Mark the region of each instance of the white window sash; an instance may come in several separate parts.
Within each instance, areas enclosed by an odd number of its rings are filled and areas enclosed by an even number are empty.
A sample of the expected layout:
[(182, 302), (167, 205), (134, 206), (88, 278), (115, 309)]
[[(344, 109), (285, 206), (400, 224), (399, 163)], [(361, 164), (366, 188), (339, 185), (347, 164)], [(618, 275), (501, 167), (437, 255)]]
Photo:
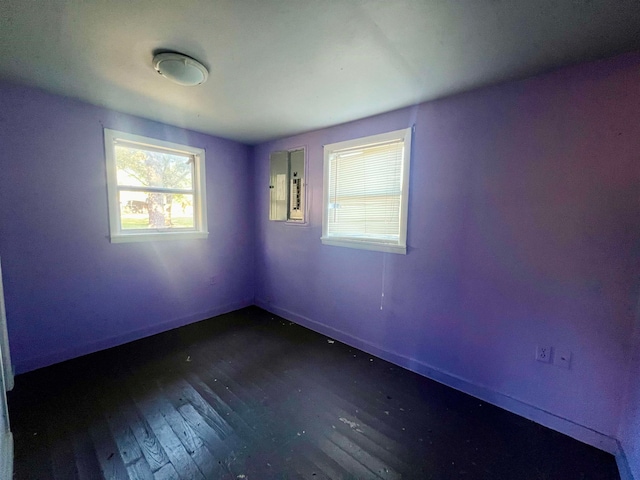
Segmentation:
[(324, 175), (324, 199), (322, 244), (344, 246), (406, 254), (406, 239), (411, 133), (411, 129), (406, 129), (325, 146)]
[[(107, 170), (107, 181), (110, 235), (110, 239), (113, 243), (200, 238), (207, 238), (208, 234), (206, 208), (205, 171), (205, 153), (203, 149), (150, 138), (109, 129), (104, 129)], [(191, 158), (193, 162), (192, 171), (192, 189), (186, 189), (129, 185), (122, 185), (118, 184), (116, 156), (115, 149), (116, 145), (130, 148), (169, 154), (180, 155)], [(166, 228), (122, 229), (119, 195), (122, 191), (139, 192), (147, 192), (167, 194), (184, 194), (193, 196), (193, 213), (194, 227), (182, 228)]]

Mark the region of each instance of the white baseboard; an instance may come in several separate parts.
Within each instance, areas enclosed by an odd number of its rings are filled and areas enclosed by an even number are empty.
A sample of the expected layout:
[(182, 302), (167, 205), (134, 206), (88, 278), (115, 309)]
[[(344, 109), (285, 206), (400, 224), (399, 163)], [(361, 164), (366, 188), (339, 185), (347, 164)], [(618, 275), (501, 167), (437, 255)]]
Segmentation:
[(0, 441), (0, 479), (13, 479), (13, 460), (14, 450), (13, 437), (11, 432), (7, 432), (1, 435), (3, 437)]
[(263, 309), (322, 334), (329, 336), (349, 345), (460, 391), (470, 395), (571, 437), (582, 442), (617, 456), (620, 452), (618, 441), (612, 437), (507, 395), (430, 366), (423, 362), (382, 348), (369, 342), (350, 335), (344, 332), (274, 305), (261, 299), (255, 298), (255, 304)]
[(627, 457), (626, 456), (624, 450), (621, 445), (618, 445), (618, 451), (615, 456), (621, 480), (634, 480), (634, 478), (628, 463)]

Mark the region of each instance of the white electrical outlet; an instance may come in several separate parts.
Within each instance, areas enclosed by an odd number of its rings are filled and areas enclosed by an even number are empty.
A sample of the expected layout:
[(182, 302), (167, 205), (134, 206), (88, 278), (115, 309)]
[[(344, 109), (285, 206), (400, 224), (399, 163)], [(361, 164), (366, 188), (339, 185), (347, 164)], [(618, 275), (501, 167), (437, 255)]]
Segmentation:
[(570, 369), (571, 359), (572, 355), (570, 350), (556, 350), (553, 361), (554, 365), (567, 369)]
[(551, 363), (552, 347), (550, 346), (542, 346), (538, 345), (536, 348), (536, 352), (535, 359), (540, 362), (547, 363)]

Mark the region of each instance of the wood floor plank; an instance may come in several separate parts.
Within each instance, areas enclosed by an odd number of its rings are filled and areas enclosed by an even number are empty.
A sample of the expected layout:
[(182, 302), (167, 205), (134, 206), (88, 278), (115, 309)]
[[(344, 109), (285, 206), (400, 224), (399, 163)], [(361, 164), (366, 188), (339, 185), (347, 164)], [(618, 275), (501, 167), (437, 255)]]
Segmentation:
[[(78, 428), (74, 430), (72, 442), (76, 468), (80, 480), (89, 480), (102, 478), (102, 470), (95, 451), (92, 440), (87, 430)], [(37, 478), (42, 479), (46, 479), (50, 477), (43, 476)]]
[(188, 390), (181, 391), (189, 400), (193, 406), (204, 418), (208, 418), (206, 409), (201, 408), (200, 402), (197, 397), (191, 395), (194, 393), (208, 403), (214, 408), (219, 411), (232, 431), (227, 433), (236, 434), (240, 435), (244, 439), (249, 439), (254, 438), (256, 434), (255, 427), (250, 425), (245, 418), (240, 415), (223, 400), (209, 385), (213, 385), (215, 389), (216, 382), (207, 382), (202, 378), (206, 379), (210, 374), (207, 372), (201, 372), (199, 376), (193, 373), (188, 373)]
[[(258, 448), (264, 451), (264, 435), (258, 435), (256, 431), (250, 428), (245, 421), (235, 411), (231, 410), (226, 412), (228, 414), (229, 423), (234, 429), (224, 440), (223, 454), (226, 457), (222, 460), (234, 477), (245, 474), (244, 459), (245, 451), (249, 450), (255, 453)], [(205, 399), (211, 399), (217, 404), (222, 401), (214, 391), (196, 376), (191, 376), (189, 381), (195, 391)], [(281, 468), (281, 460), (276, 456), (270, 456), (271, 462), (269, 467), (275, 471)], [(184, 411), (186, 416), (195, 419), (193, 411), (198, 413), (193, 405), (187, 405), (194, 409), (191, 411), (189, 407)], [(216, 449), (216, 443), (214, 437), (209, 437), (211, 441), (211, 450)], [(202, 438), (207, 438), (207, 432), (205, 431)], [(235, 434), (237, 429), (239, 435)], [(265, 460), (264, 465), (268, 464)]]
[(106, 415), (107, 422), (114, 438), (121, 457), (125, 465), (136, 463), (143, 457), (142, 451), (133, 433), (128, 425), (126, 424), (123, 416), (116, 412), (113, 412)]
[(325, 438), (319, 440), (318, 447), (330, 458), (344, 469), (348, 474), (354, 478), (361, 478), (380, 479), (381, 477), (361, 463), (349, 452), (343, 450), (336, 443)]
[(187, 452), (191, 454), (205, 444), (197, 433), (192, 429), (191, 425), (171, 403), (167, 400), (157, 391), (154, 396), (146, 402), (146, 406), (150, 407), (158, 411), (173, 431), (180, 441)]
[(221, 478), (230, 476), (230, 472), (227, 466), (222, 460), (218, 460), (205, 445), (200, 445), (191, 455), (192, 458), (200, 471), (206, 479)]
[(248, 435), (253, 436), (259, 433), (255, 425), (259, 425), (262, 419), (259, 411), (254, 408), (253, 401), (248, 403), (237, 395), (236, 391), (238, 390), (235, 380), (225, 376), (221, 371), (219, 365), (209, 371), (201, 371), (195, 376), (190, 376), (193, 385), (197, 388), (199, 392), (206, 392), (208, 399), (219, 399), (230, 409), (224, 414), (228, 418), (234, 416), (241, 419), (239, 425)]
[(127, 377), (127, 383), (134, 401), (139, 413), (144, 417), (165, 453), (181, 478), (185, 480), (203, 480), (204, 478), (198, 467), (189, 454), (182, 443), (158, 408), (158, 400), (152, 395), (140, 395), (137, 391), (135, 381)]
[[(170, 426), (173, 432), (205, 478), (220, 478), (229, 473), (225, 468), (222, 460), (226, 459), (227, 448), (225, 444), (206, 423), (202, 417), (193, 408), (186, 410), (189, 415), (183, 415), (180, 410), (165, 397), (165, 393), (158, 380), (154, 386), (145, 388), (146, 395), (144, 406), (146, 411), (151, 410), (160, 414), (165, 422)], [(174, 455), (181, 456), (181, 449), (171, 451)], [(134, 378), (130, 379), (137, 385), (141, 383)], [(183, 410), (191, 405), (182, 405)], [(215, 436), (215, 444), (211, 439)]]
[(167, 464), (154, 473), (154, 480), (181, 480), (182, 477), (178, 475), (177, 471), (175, 469), (172, 464)]
[[(171, 402), (177, 409), (193, 431), (198, 435), (215, 458), (226, 464), (229, 457), (246, 446), (245, 442), (236, 434), (232, 426), (226, 422), (216, 410), (187, 382), (180, 382), (170, 388), (164, 386), (163, 390)], [(221, 405), (221, 400), (211, 397), (219, 408)], [(225, 406), (227, 413), (231, 410)]]
[(96, 456), (100, 465), (104, 478), (110, 480), (127, 480), (129, 476), (125, 466), (117, 452), (117, 447), (109, 432), (108, 427), (105, 422), (97, 420), (89, 426), (89, 433), (95, 447)]
[[(214, 429), (219, 438), (224, 439), (234, 433), (234, 429), (223, 416), (223, 414), (233, 412), (223, 401), (212, 394), (207, 402), (188, 382), (181, 378), (175, 380), (168, 384), (161, 381), (162, 387), (165, 393), (173, 402), (178, 407), (182, 405), (189, 404), (206, 420), (210, 427)], [(241, 419), (233, 417), (238, 421)]]
[(130, 480), (154, 480), (154, 476), (152, 472), (150, 467), (147, 462), (142, 456), (135, 461), (127, 465), (127, 470)]
[(304, 449), (300, 454), (311, 462), (322, 474), (324, 476), (331, 479), (340, 479), (355, 478), (345, 470), (320, 448), (312, 448), (308, 449)]
[(55, 479), (68, 480), (75, 480), (80, 478), (77, 470), (74, 451), (71, 425), (73, 421), (68, 412), (59, 402), (54, 401), (52, 404), (52, 409), (51, 413), (55, 412), (55, 414), (46, 425), (46, 432), (42, 432), (47, 438), (50, 448), (51, 462), (53, 477)]
[(103, 388), (99, 391), (95, 392), (95, 401), (99, 402), (102, 407), (102, 414), (106, 420), (112, 435), (115, 441), (121, 458), (126, 466), (137, 462), (143, 457), (142, 451), (124, 415), (117, 406), (122, 402), (122, 398), (112, 393), (116, 390), (114, 385), (110, 385), (106, 388)]
[(152, 472), (156, 471), (169, 463), (169, 459), (145, 419), (139, 415), (132, 402), (128, 400), (120, 402), (120, 413), (123, 417), (123, 419), (128, 425), (137, 441), (138, 445)]
[[(64, 440), (60, 440), (51, 442), (51, 459), (53, 475), (53, 478), (57, 480), (76, 480), (80, 478), (77, 470), (73, 446), (71, 439), (67, 438)], [(50, 436), (54, 435), (52, 431), (57, 427), (51, 426), (49, 430), (49, 434)], [(56, 431), (56, 435), (60, 433)]]
[(226, 458), (233, 449), (227, 442), (223, 441), (213, 429), (195, 409), (191, 404), (187, 404), (181, 406), (178, 410), (184, 421), (189, 427), (198, 437), (203, 444), (218, 458), (222, 459)]

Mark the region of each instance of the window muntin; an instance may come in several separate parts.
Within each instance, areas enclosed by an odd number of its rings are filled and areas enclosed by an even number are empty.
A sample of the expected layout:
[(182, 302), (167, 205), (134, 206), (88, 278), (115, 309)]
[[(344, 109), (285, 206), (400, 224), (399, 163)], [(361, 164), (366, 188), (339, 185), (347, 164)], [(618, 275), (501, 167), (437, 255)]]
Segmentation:
[(342, 142), (325, 146), (324, 203), (323, 230), (322, 240), (324, 244), (405, 254), (411, 138), (411, 128), (384, 134)]
[(174, 238), (206, 238), (207, 234), (204, 180), (204, 150), (117, 131), (105, 129), (105, 147), (107, 164), (111, 242), (163, 240)]

